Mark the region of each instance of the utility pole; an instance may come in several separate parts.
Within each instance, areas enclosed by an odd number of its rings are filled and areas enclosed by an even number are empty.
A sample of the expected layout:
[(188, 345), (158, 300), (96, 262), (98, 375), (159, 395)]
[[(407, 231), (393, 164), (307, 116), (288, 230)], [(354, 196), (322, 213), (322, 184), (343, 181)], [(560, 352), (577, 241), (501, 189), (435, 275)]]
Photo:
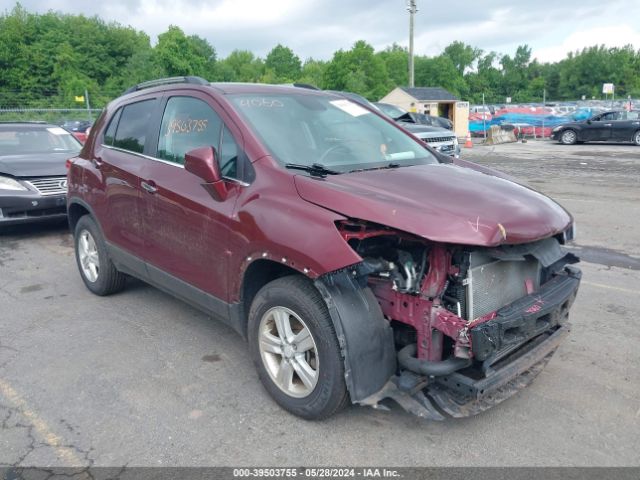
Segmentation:
[[(544, 88), (543, 91), (543, 105), (542, 124), (542, 137), (544, 140), (545, 132), (545, 125), (546, 105), (546, 88)], [(534, 128), (534, 133), (535, 131), (535, 126)]]
[(485, 144), (487, 139), (486, 122), (485, 95), (483, 92), (482, 97), (482, 103), (483, 107), (482, 111), (483, 123), (483, 132)]
[(407, 10), (410, 14), (409, 33), (409, 87), (415, 87), (414, 74), (414, 17), (418, 10), (416, 4), (416, 0), (407, 0)]
[(90, 121), (92, 121), (91, 110), (90, 106), (88, 90), (86, 88), (85, 90), (85, 101), (87, 112), (89, 122)]

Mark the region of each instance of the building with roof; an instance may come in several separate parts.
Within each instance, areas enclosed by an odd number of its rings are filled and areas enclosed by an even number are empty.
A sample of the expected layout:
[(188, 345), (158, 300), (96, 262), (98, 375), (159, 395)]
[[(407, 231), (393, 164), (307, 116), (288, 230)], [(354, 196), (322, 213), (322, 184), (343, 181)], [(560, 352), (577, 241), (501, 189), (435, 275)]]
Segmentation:
[(469, 103), (464, 101), (460, 101), (456, 96), (444, 89), (439, 87), (397, 87), (379, 101), (381, 102), (388, 103), (404, 109), (408, 111), (447, 118), (453, 122), (454, 126), (454, 130), (458, 137), (465, 137), (469, 131)]

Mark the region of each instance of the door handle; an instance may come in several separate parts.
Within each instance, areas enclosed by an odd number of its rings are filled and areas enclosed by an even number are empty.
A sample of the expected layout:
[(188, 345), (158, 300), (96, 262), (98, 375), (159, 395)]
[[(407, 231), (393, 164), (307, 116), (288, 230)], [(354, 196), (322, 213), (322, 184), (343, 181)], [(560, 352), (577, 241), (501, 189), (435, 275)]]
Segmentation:
[(607, 123), (609, 124), (604, 124), (604, 126), (609, 127), (613, 126), (612, 125), (611, 123)]
[(156, 186), (155, 187), (155, 182), (151, 181), (142, 181), (141, 183), (141, 187), (147, 192), (151, 194), (155, 194), (158, 190)]

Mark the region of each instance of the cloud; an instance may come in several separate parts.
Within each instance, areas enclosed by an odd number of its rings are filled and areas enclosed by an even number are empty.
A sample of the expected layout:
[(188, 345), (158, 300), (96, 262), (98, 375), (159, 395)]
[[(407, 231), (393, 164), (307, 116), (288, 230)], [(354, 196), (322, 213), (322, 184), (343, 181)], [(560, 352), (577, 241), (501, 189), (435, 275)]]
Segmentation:
[(566, 57), (567, 53), (581, 50), (587, 46), (591, 46), (597, 44), (603, 44), (609, 47), (622, 47), (631, 44), (637, 47), (640, 46), (640, 31), (626, 24), (615, 26), (611, 26), (597, 27), (587, 30), (572, 33), (559, 45), (534, 50), (532, 56), (542, 62), (555, 62), (561, 60)]
[[(408, 42), (408, 17), (405, 0), (132, 0), (111, 0), (107, 2), (88, 2), (84, 0), (21, 0), (22, 5), (30, 11), (44, 12), (51, 9), (68, 13), (95, 15), (145, 31), (153, 41), (172, 24), (180, 27), (188, 34), (196, 34), (205, 38), (214, 46), (221, 57), (236, 49), (248, 49), (263, 57), (277, 42), (290, 46), (302, 59), (310, 57), (328, 59), (337, 49), (348, 49), (361, 38), (380, 49), (395, 42), (406, 46)], [(640, 48), (636, 18), (640, 18), (640, 3), (636, 0), (570, 0), (540, 0), (516, 3), (511, 0), (459, 0), (455, 2), (438, 2), (417, 0), (419, 11), (416, 17), (416, 53), (433, 55), (439, 54), (445, 46), (456, 39), (488, 51), (512, 53), (518, 45), (527, 43), (542, 60), (554, 60), (568, 51), (599, 43), (618, 45), (624, 35), (636, 48)]]

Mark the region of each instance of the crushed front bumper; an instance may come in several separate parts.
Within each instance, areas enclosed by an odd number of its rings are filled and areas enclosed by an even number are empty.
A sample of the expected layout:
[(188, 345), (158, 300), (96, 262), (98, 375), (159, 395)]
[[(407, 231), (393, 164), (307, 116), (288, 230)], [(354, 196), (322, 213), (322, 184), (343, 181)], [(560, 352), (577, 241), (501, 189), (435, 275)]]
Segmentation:
[(515, 359), (511, 359), (498, 369), (494, 369), (484, 378), (474, 379), (461, 373), (455, 373), (446, 377), (438, 377), (438, 381), (427, 387), (428, 396), (436, 403), (439, 408), (449, 415), (457, 418), (475, 415), (496, 405), (507, 399), (530, 384), (542, 370), (569, 333), (571, 327), (567, 324), (562, 326), (552, 333), (546, 333), (537, 337), (519, 350)]
[(379, 408), (384, 397), (393, 399), (409, 412), (426, 419), (443, 420), (445, 414), (455, 417), (464, 417), (477, 414), (502, 402), (530, 384), (545, 366), (570, 331), (567, 321), (569, 309), (576, 296), (581, 277), (580, 270), (566, 265), (563, 271), (550, 280), (536, 293), (522, 298), (497, 311), (494, 319), (471, 328), (469, 333), (474, 354), (473, 365), (449, 375), (432, 377), (425, 377), (406, 371), (392, 378), (382, 390), (361, 403)]

